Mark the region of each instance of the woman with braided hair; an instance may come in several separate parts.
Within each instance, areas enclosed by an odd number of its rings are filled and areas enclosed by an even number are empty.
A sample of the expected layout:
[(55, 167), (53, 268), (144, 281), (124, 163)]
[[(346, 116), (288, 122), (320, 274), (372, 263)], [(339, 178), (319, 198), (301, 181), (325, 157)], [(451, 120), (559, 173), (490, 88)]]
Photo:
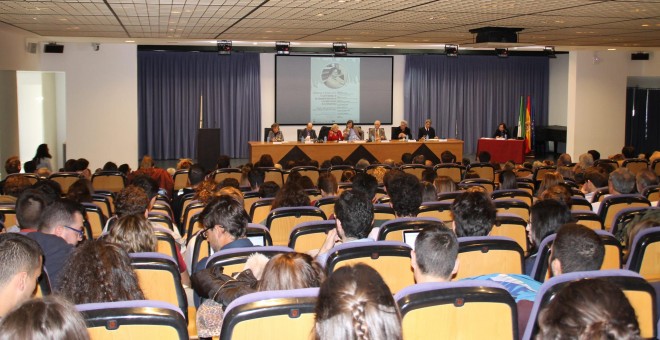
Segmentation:
[(359, 340), (402, 339), (401, 318), (390, 290), (376, 270), (365, 264), (357, 264), (352, 266), (341, 267), (330, 275), (321, 286), (315, 312), (316, 316), (314, 332), (314, 339), (355, 339)]
[(121, 247), (115, 244), (101, 240), (90, 240), (82, 243), (72, 254), (68, 262), (61, 273), (60, 289), (58, 293), (74, 304), (139, 300), (145, 299), (144, 295), (139, 286), (137, 277), (131, 266), (131, 262), (128, 253)]

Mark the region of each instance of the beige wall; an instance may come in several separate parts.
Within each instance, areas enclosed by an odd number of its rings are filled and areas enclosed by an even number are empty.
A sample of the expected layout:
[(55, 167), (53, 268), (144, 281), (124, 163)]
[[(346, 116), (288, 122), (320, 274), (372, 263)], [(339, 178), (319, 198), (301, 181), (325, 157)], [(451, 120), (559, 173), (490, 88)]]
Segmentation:
[(65, 73), (66, 109), (66, 129), (67, 158), (88, 158), (92, 170), (103, 166), (105, 162), (112, 161), (118, 164), (127, 163), (133, 168), (137, 168), (138, 152), (137, 56), (136, 46), (132, 44), (102, 44), (99, 51), (94, 51), (89, 43), (65, 43), (63, 54), (47, 54), (42, 56), (41, 70), (46, 71), (60, 71)]
[[(26, 47), (28, 42), (36, 42), (39, 37), (26, 31), (20, 30), (8, 25), (0, 23), (0, 48), (2, 52), (0, 54), (0, 70), (39, 70), (39, 62), (40, 50), (35, 54), (26, 53)], [(38, 51), (41, 47), (40, 45), (37, 49)]]

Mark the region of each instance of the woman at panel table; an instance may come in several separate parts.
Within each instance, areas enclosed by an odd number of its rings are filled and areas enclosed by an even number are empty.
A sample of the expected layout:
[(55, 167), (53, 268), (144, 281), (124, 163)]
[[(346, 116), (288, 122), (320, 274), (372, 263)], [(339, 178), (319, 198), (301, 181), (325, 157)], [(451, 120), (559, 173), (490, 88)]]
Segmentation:
[(340, 130), (338, 125), (337, 124), (333, 124), (331, 128), (328, 132), (327, 140), (330, 141), (340, 141), (344, 140), (343, 135), (343, 134)]
[(282, 142), (283, 140), (283, 134), (281, 130), (279, 129), (279, 125), (278, 123), (274, 123), (271, 125), (271, 129), (268, 134), (268, 141), (271, 142)]
[(344, 139), (349, 141), (362, 140), (363, 140), (363, 131), (358, 127), (354, 126), (354, 124), (353, 120), (348, 120), (346, 124), (346, 127), (343, 133), (344, 135)]
[(501, 138), (505, 139), (510, 138), (510, 134), (508, 129), (507, 128), (505, 123), (500, 123), (502, 124), (499, 124), (498, 128), (494, 134), (493, 138)]

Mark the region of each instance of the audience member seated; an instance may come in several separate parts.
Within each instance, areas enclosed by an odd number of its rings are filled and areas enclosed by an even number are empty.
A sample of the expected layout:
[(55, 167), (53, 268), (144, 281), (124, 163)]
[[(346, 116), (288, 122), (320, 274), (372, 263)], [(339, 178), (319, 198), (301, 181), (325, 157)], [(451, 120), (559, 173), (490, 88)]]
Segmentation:
[(4, 188), (4, 195), (7, 196), (13, 197), (14, 202), (23, 191), (31, 187), (32, 184), (30, 182), (26, 177), (22, 176), (11, 176), (5, 179)]
[[(636, 176), (636, 188), (638, 193), (643, 194), (645, 189), (651, 186), (658, 185), (659, 183), (658, 177), (653, 170), (645, 169), (638, 172)], [(656, 206), (653, 203), (652, 206)]]
[(345, 183), (347, 183), (352, 182), (352, 181), (356, 174), (355, 170), (349, 169), (343, 171), (341, 177), (340, 182)]
[(0, 339), (40, 339), (63, 340), (85, 340), (90, 339), (85, 321), (79, 312), (75, 309), (74, 305), (62, 298), (57, 296), (47, 296), (42, 299), (33, 299), (24, 303), (5, 317), (0, 324)]
[(118, 171), (119, 169), (116, 163), (109, 161), (105, 163), (102, 169), (102, 171)]
[(370, 164), (368, 160), (364, 159), (361, 159), (356, 163), (355, 168), (357, 170), (365, 170)]
[(538, 321), (540, 330), (536, 338), (541, 340), (550, 339), (640, 339), (640, 330), (634, 309), (620, 288), (604, 279), (586, 279), (572, 282), (559, 291), (544, 309), (540, 312)]
[(441, 163), (446, 164), (452, 164), (456, 163), (456, 156), (452, 153), (451, 152), (446, 150), (441, 153)]
[(643, 213), (636, 216), (615, 234), (615, 238), (616, 236), (629, 251), (631, 247), (636, 235), (643, 230), (651, 227), (660, 226), (660, 210), (656, 209), (648, 209)]
[[(21, 164), (20, 159), (16, 156), (12, 156), (7, 159), (5, 163), (5, 176), (13, 174), (20, 173), (21, 169)], [(1, 181), (0, 182), (0, 194), (4, 194), (4, 184), (7, 178), (6, 177)]]
[(205, 175), (205, 171), (203, 167), (199, 164), (195, 163), (190, 166), (188, 174), (188, 179), (186, 187), (179, 190), (175, 195), (172, 201), (172, 208), (174, 215), (176, 221), (180, 221), (182, 212), (182, 207), (184, 200), (184, 196), (190, 194), (194, 194), (204, 179)]
[(558, 172), (547, 172), (543, 177), (543, 178), (536, 192), (536, 197), (541, 197), (541, 196), (546, 189), (553, 186), (564, 182), (564, 179), (562, 175)]
[(312, 339), (316, 340), (335, 339), (387, 339), (398, 340), (402, 339), (401, 317), (390, 290), (376, 270), (365, 264), (360, 263), (350, 266), (342, 267), (331, 274), (321, 286), (315, 312), (316, 316)]
[[(135, 186), (139, 188), (143, 189), (147, 196), (148, 200), (148, 204), (146, 208), (142, 213), (145, 217), (149, 217), (149, 213), (152, 209), (157, 200), (159, 187), (157, 182), (153, 178), (146, 176), (136, 176), (133, 180), (131, 185)], [(173, 229), (167, 231), (174, 239), (176, 243), (181, 250), (181, 252), (184, 252), (186, 248), (185, 242), (180, 235), (178, 227), (175, 225)]]
[(39, 230), (43, 209), (54, 200), (49, 200), (49, 196), (45, 195), (40, 191), (35, 189), (27, 189), (21, 193), (15, 206), (17, 226), (6, 226), (9, 232), (34, 232)]
[(530, 255), (525, 261), (525, 274), (530, 275), (537, 255), (538, 247), (543, 239), (548, 236), (555, 233), (559, 227), (572, 221), (570, 210), (567, 206), (559, 201), (550, 199), (536, 202), (531, 208), (530, 222), (527, 226), (527, 230), (531, 248)]
[(268, 181), (263, 183), (260, 187), (258, 191), (259, 195), (259, 197), (264, 198), (274, 198), (280, 190), (280, 186), (276, 183), (272, 181)]
[(92, 195), (94, 192), (91, 181), (87, 179), (81, 178), (76, 181), (70, 185), (68, 191), (66, 195), (67, 198), (75, 202), (80, 203), (86, 202), (87, 203), (93, 203)]
[(513, 190), (518, 189), (517, 180), (515, 173), (511, 170), (505, 170), (501, 172), (500, 172), (498, 176), (499, 176), (499, 190)]
[(211, 178), (203, 181), (195, 190), (195, 194), (192, 199), (200, 202), (206, 204), (214, 197), (216, 185), (215, 181)]
[(359, 173), (353, 178), (352, 187), (352, 191), (360, 191), (366, 194), (366, 195), (371, 202), (375, 202), (375, 197), (378, 187), (378, 182), (375, 176), (370, 175), (366, 173)]
[(57, 291), (60, 286), (60, 282), (64, 275), (62, 272), (66, 263), (70, 263), (71, 254), (74, 248), (83, 238), (84, 233), (83, 228), (83, 217), (78, 204), (69, 200), (63, 199), (52, 202), (43, 211), (40, 226), (38, 232), (30, 232), (26, 235), (36, 241), (40, 246), (44, 253), (44, 266), (48, 272), (50, 283), (53, 289)]
[(450, 177), (446, 176), (438, 176), (434, 182), (434, 185), (436, 189), (436, 192), (438, 195), (442, 193), (454, 192), (458, 190), (456, 184)]
[(321, 247), (316, 257), (316, 261), (320, 264), (325, 267), (329, 254), (333, 252), (333, 247), (339, 244), (358, 242), (374, 242), (374, 239), (367, 237), (371, 231), (374, 216), (373, 205), (365, 193), (359, 191), (347, 190), (341, 194), (335, 204), (335, 214), (336, 228), (329, 231), (325, 241)]
[(629, 146), (631, 145), (627, 146), (624, 146), (621, 151), (621, 154), (625, 157), (623, 158), (628, 159), (637, 158), (637, 153), (636, 155), (634, 146)]
[(571, 165), (572, 164), (572, 160), (570, 155), (566, 153), (562, 153), (557, 159), (557, 164), (556, 162), (557, 167), (566, 167)]
[[(44, 258), (43, 253), (39, 245), (33, 240), (23, 235), (15, 233), (4, 233), (0, 235), (0, 319), (5, 318), (10, 311), (31, 297), (35, 290), (38, 279), (42, 272), (42, 266)], [(5, 334), (1, 330), (0, 334)]]
[(311, 202), (308, 195), (304, 191), (302, 187), (296, 182), (288, 181), (279, 191), (275, 197), (272, 203), (272, 209), (283, 207), (289, 207), (310, 206)]
[(484, 192), (476, 192), (464, 192), (457, 197), (451, 205), (451, 209), (453, 217), (453, 229), (458, 237), (479, 236), (487, 236), (491, 230), (496, 218), (496, 207), (488, 195)]
[(216, 163), (216, 169), (224, 169), (229, 168), (231, 167), (230, 163), (231, 159), (229, 156), (225, 155), (220, 155)]
[(605, 248), (603, 242), (596, 232), (582, 225), (574, 223), (563, 224), (558, 230), (555, 239), (553, 242), (551, 250), (550, 264), (551, 270), (554, 276), (566, 273), (581, 271), (591, 271), (600, 270), (605, 256)]
[[(434, 226), (426, 228), (416, 236), (415, 247), (411, 254), (411, 263), (416, 283), (441, 282), (449, 282), (458, 271), (460, 264), (458, 257), (458, 241), (453, 231), (445, 227), (438, 227)], [(516, 301), (518, 308), (518, 324), (526, 325), (536, 294), (542, 284), (525, 275), (497, 273), (494, 274), (477, 276), (463, 279), (464, 280), (489, 280), (503, 285)]]
[(203, 297), (207, 299), (200, 306), (197, 313), (197, 328), (199, 337), (216, 337), (220, 335), (223, 319), (223, 310), (233, 301), (239, 297), (253, 292), (297, 289), (319, 287), (324, 279), (324, 270), (310, 255), (292, 252), (275, 255), (269, 262), (266, 257), (257, 253), (250, 258), (246, 264), (247, 269), (233, 277), (223, 273), (221, 267), (208, 268), (196, 273), (193, 277), (193, 283), (196, 291)]
[(338, 185), (336, 178), (331, 174), (327, 173), (320, 174), (318, 179), (317, 186), (321, 193), (321, 197), (335, 196), (337, 195)]
[(78, 158), (80, 159), (77, 159), (75, 164), (76, 172), (81, 175), (86, 179), (91, 179), (91, 171), (89, 168), (89, 162), (87, 159), (83, 158)]
[[(247, 226), (249, 218), (243, 207), (243, 203), (230, 196), (223, 195), (212, 199), (206, 206), (200, 214), (200, 220), (205, 229), (199, 234), (207, 240), (213, 252), (228, 249), (248, 247), (254, 246), (247, 237)], [(200, 260), (196, 267), (197, 271), (205, 268), (208, 257)]]
[(551, 199), (559, 201), (567, 205), (570, 210), (571, 206), (571, 201), (572, 193), (569, 187), (565, 183), (561, 183), (552, 186), (546, 189), (542, 194), (540, 198), (542, 200)]
[(156, 168), (153, 161), (152, 157), (148, 155), (145, 155), (142, 160), (140, 164), (140, 168), (131, 174), (130, 182), (133, 183), (132, 179), (140, 175), (145, 175), (154, 179), (157, 184), (157, 188), (163, 188), (169, 197), (172, 197), (173, 191), (173, 181), (172, 177), (164, 169)]
[(608, 185), (608, 178), (605, 172), (602, 168), (598, 167), (590, 167), (585, 170), (583, 176), (584, 183), (581, 188), (581, 192), (585, 195), (585, 199), (592, 203), (594, 195), (598, 188), (604, 187)]
[(483, 163), (490, 163), (491, 159), (491, 156), (489, 152), (487, 151), (481, 151), (477, 156), (478, 162)]
[(301, 176), (297, 181), (297, 182), (303, 190), (317, 189), (315, 185), (309, 176)]
[(435, 201), (437, 200), (437, 196), (435, 188), (433, 184), (425, 181), (420, 183), (420, 189), (422, 193), (422, 202), (430, 202)]
[[(634, 192), (636, 183), (634, 173), (626, 168), (621, 167), (610, 173), (608, 183), (608, 189), (609, 193), (604, 198), (614, 195), (625, 194), (630, 194)], [(600, 206), (600, 202), (592, 202), (592, 208), (594, 212), (598, 213)]]
[(137, 275), (133, 271), (128, 253), (119, 245), (102, 240), (89, 240), (77, 247), (62, 271), (60, 294), (68, 300), (75, 304), (139, 300), (144, 300), (144, 295), (139, 286)]

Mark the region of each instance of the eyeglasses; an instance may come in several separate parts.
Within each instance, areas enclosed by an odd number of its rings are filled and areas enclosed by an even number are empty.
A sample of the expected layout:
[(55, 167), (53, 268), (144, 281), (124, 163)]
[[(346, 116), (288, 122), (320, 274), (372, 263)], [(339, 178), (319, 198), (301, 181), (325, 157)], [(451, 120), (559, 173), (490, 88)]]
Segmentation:
[(84, 232), (83, 230), (79, 230), (65, 225), (63, 227), (67, 229), (71, 230), (77, 233), (79, 239), (83, 239), (84, 237)]
[(203, 240), (207, 240), (207, 232), (215, 227), (216, 226), (212, 226), (204, 229), (200, 232), (200, 236), (201, 236)]

